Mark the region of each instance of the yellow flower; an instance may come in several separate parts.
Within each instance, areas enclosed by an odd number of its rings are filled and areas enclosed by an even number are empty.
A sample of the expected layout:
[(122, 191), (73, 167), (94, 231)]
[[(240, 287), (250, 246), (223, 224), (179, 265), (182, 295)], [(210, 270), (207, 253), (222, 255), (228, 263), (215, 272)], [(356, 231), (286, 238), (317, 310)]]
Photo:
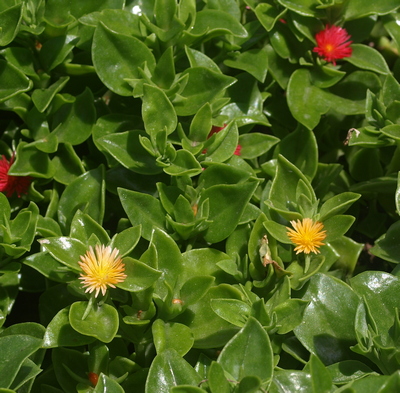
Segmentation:
[(321, 242), (326, 238), (326, 232), (322, 223), (317, 221), (318, 222), (313, 222), (313, 220), (309, 218), (304, 218), (301, 222), (300, 220), (294, 221), (290, 221), (294, 229), (288, 228), (287, 226), (287, 234), (290, 239), (296, 246), (294, 250), (297, 254), (301, 252), (308, 254), (311, 252), (317, 253), (321, 252), (318, 249), (320, 246), (325, 244)]
[(111, 247), (102, 245), (96, 245), (95, 252), (91, 246), (84, 256), (80, 256), (81, 260), (79, 264), (83, 271), (84, 272), (79, 279), (82, 280), (83, 287), (87, 287), (86, 292), (92, 293), (95, 289), (95, 297), (97, 297), (101, 289), (103, 296), (106, 294), (107, 286), (115, 288), (115, 284), (122, 282), (127, 278), (126, 274), (124, 274), (125, 266), (122, 262), (122, 258), (118, 257), (119, 251), (118, 249), (112, 249)]

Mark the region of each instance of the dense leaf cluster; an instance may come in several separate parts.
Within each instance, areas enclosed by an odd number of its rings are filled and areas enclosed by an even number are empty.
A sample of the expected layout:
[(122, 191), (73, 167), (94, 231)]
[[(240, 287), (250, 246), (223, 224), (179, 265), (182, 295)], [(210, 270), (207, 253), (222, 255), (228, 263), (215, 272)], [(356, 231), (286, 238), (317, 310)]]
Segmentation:
[[(0, 292), (0, 392), (89, 392), (186, 393), (389, 392), (400, 391), (400, 320), (399, 316), (400, 208), (400, 12), (398, 0), (69, 0), (0, 0), (0, 155), (4, 155), (0, 180)], [(85, 292), (80, 279), (80, 258), (95, 245), (109, 246), (122, 256), (127, 278), (98, 298)], [(321, 223), (326, 234), (316, 253), (296, 253), (287, 232), (292, 222), (306, 218)], [(329, 63), (316, 50), (316, 35), (328, 26), (341, 26), (352, 40), (351, 49)], [(7, 176), (13, 176), (13, 188), (21, 181), (17, 196), (7, 189)]]

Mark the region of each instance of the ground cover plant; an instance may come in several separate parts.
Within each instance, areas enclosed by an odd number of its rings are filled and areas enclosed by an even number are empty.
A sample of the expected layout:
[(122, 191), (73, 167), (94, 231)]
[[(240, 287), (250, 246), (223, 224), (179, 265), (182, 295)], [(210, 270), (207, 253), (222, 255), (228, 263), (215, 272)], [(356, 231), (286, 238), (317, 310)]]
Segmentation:
[(0, 8), (0, 392), (66, 393), (87, 392), (183, 393), (393, 392), (400, 390), (400, 242), (400, 60), (400, 12), (398, 0), (84, 0), (2, 0)]

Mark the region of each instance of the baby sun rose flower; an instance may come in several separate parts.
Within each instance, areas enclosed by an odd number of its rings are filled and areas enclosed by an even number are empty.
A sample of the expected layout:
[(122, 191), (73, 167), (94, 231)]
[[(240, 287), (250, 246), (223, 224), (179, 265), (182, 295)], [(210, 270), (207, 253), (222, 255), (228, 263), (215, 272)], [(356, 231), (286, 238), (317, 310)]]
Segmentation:
[(125, 269), (125, 265), (122, 263), (122, 259), (118, 257), (119, 251), (118, 249), (112, 249), (111, 247), (102, 245), (96, 245), (95, 252), (91, 246), (84, 256), (80, 257), (79, 265), (84, 272), (79, 279), (82, 280), (83, 287), (87, 287), (86, 292), (92, 293), (95, 290), (95, 297), (97, 297), (100, 291), (105, 295), (108, 286), (114, 288), (116, 284), (124, 281), (127, 276), (123, 273)]
[(336, 60), (351, 56), (352, 50), (350, 47), (352, 41), (350, 41), (351, 37), (344, 28), (336, 26), (331, 26), (327, 25), (325, 29), (316, 34), (315, 38), (318, 45), (313, 49), (313, 52), (316, 52), (319, 56), (324, 58), (327, 62), (331, 62), (336, 66)]
[(15, 159), (14, 154), (11, 158), (9, 162), (3, 154), (0, 160), (0, 192), (4, 192), (7, 197), (11, 197), (15, 192), (19, 198), (23, 194), (27, 193), (32, 179), (28, 176), (13, 176), (8, 174), (9, 170)]
[(323, 224), (320, 222), (315, 222), (309, 218), (304, 218), (301, 222), (300, 220), (294, 221), (290, 221), (294, 229), (287, 227), (287, 234), (292, 243), (296, 245), (294, 250), (297, 254), (301, 252), (308, 254), (311, 252), (316, 253), (320, 252), (318, 249), (320, 246), (325, 244), (321, 242), (326, 238), (326, 232), (323, 228)]

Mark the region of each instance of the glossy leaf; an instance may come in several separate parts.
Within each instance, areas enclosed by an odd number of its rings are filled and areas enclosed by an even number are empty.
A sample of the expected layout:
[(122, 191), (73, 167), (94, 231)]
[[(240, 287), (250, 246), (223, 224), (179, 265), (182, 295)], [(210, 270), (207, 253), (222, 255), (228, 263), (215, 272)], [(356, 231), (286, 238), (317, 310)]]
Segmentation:
[(153, 197), (149, 195), (123, 189), (118, 190), (121, 202), (133, 226), (142, 225), (143, 237), (148, 240), (150, 239), (153, 229), (158, 228), (163, 229), (165, 224), (164, 212), (159, 201)]
[(69, 320), (71, 325), (74, 330), (83, 335), (94, 337), (99, 340), (106, 343), (110, 342), (115, 336), (119, 327), (118, 314), (115, 308), (107, 304), (93, 306), (84, 320), (82, 319), (88, 304), (87, 302), (76, 302), (71, 305), (69, 312)]
[[(310, 352), (319, 357), (326, 366), (342, 360), (348, 360), (352, 358), (352, 353), (349, 349), (350, 346), (355, 344), (354, 319), (359, 298), (346, 284), (330, 276), (318, 273), (311, 278), (310, 282), (303, 295), (302, 299), (310, 302), (305, 310), (302, 323), (294, 329), (295, 335), (300, 341)], [(337, 324), (340, 318), (341, 323)]]
[(201, 379), (197, 373), (185, 360), (180, 357), (174, 349), (167, 349), (156, 356), (150, 368), (148, 377), (146, 383), (146, 387), (145, 392), (148, 393), (154, 392), (165, 393), (169, 393), (171, 388), (178, 385), (186, 384), (194, 386), (197, 386)]
[(132, 95), (132, 89), (125, 79), (136, 79), (140, 77), (139, 68), (144, 68), (145, 63), (149, 69), (154, 69), (155, 65), (155, 60), (153, 55), (146, 45), (134, 37), (114, 32), (101, 23), (97, 27), (93, 38), (92, 55), (95, 68), (104, 84), (113, 91), (123, 96), (128, 96)]
[(250, 317), (245, 326), (226, 344), (219, 357), (218, 362), (237, 382), (248, 376), (254, 376), (258, 377), (264, 382), (271, 380), (273, 369), (273, 355), (269, 337), (258, 321)]

